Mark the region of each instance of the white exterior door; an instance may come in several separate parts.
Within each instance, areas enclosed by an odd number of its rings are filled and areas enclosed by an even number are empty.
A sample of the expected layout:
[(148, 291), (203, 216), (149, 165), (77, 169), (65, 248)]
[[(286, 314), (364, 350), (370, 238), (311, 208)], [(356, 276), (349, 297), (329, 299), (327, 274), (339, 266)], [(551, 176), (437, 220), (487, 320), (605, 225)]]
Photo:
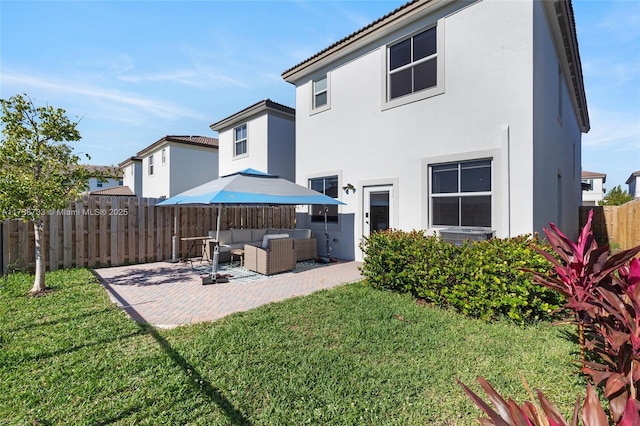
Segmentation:
[(393, 187), (390, 185), (364, 187), (363, 193), (364, 195), (363, 218), (363, 236), (366, 237), (372, 233), (389, 229), (393, 220), (391, 207), (393, 204)]

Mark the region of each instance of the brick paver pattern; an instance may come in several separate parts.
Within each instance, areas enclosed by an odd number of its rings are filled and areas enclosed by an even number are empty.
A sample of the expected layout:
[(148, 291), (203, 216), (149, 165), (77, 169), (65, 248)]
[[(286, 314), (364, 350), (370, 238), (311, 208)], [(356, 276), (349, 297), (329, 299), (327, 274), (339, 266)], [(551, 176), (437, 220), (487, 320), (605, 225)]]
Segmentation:
[(304, 271), (283, 273), (249, 283), (234, 283), (232, 277), (229, 282), (202, 286), (201, 274), (187, 265), (164, 262), (118, 267), (96, 269), (95, 271), (108, 291), (112, 300), (138, 322), (148, 323), (160, 328), (170, 328), (180, 325), (217, 320), (233, 313), (244, 311), (289, 298), (307, 295), (319, 290), (331, 288), (362, 279), (359, 267), (363, 263), (352, 261), (340, 261), (340, 262)]

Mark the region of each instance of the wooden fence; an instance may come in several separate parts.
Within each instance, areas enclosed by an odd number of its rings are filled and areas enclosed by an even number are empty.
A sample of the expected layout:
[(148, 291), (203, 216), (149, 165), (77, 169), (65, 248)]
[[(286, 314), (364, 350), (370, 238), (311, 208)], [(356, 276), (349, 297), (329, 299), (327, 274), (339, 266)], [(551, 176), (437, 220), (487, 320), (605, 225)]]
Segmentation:
[[(91, 196), (77, 202), (70, 202), (67, 209), (51, 212), (44, 216), (44, 232), (42, 246), (47, 271), (61, 268), (113, 266), (171, 259), (172, 239), (174, 231), (174, 218), (177, 218), (177, 257), (186, 256), (187, 243), (179, 239), (185, 237), (206, 236), (210, 230), (215, 230), (218, 212), (217, 206), (198, 206), (162, 207), (156, 205), (159, 200), (133, 197), (119, 197)], [(2, 273), (14, 270), (33, 270), (35, 263), (35, 248), (33, 223), (19, 220), (5, 220), (2, 224)], [(221, 229), (242, 228), (295, 228), (295, 206), (275, 207), (222, 207)]]
[(579, 223), (582, 228), (586, 222), (588, 216), (588, 212), (593, 209), (594, 213), (592, 224), (594, 235), (599, 244), (609, 244), (613, 251), (628, 249), (640, 245), (640, 199), (636, 199), (619, 206), (580, 206)]

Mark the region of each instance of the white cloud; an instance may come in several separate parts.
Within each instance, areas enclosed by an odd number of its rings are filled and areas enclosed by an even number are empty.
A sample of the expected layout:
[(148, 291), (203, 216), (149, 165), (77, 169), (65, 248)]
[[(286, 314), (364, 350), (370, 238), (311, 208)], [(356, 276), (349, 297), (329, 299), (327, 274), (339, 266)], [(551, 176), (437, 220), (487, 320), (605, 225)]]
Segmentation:
[[(42, 90), (61, 95), (80, 96), (86, 104), (86, 97), (96, 102), (106, 101), (110, 103), (128, 107), (166, 119), (178, 119), (184, 117), (193, 117), (206, 118), (196, 111), (157, 99), (146, 98), (140, 95), (117, 90), (79, 84), (76, 80), (51, 79), (23, 74), (2, 73), (1, 77), (5, 91), (6, 87), (13, 85), (21, 88), (18, 92), (28, 92), (32, 90)], [(92, 109), (87, 105), (88, 110)]]
[(640, 156), (640, 111), (615, 111), (592, 108), (590, 108), (590, 113), (591, 129), (589, 133), (583, 136), (583, 145), (592, 148), (609, 148), (619, 150), (637, 150), (638, 156)]

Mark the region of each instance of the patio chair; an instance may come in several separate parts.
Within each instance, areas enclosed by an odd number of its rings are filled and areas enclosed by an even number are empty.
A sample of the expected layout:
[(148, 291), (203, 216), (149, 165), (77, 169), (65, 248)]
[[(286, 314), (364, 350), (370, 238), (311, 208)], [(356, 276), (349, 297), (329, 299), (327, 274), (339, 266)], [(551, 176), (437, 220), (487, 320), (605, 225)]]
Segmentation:
[(267, 241), (267, 248), (257, 247), (250, 245), (244, 245), (244, 267), (248, 269), (264, 275), (269, 275), (292, 270), (296, 267), (296, 254), (292, 238), (281, 238), (279, 239), (271, 239)]

